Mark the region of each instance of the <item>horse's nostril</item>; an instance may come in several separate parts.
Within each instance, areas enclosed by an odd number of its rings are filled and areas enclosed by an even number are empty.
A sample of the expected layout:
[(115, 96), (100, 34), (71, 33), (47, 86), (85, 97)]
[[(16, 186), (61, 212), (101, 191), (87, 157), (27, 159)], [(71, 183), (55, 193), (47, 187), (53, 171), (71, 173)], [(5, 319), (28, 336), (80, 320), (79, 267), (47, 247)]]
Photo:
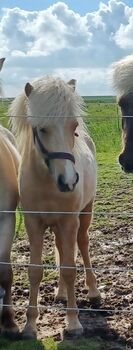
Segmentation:
[(77, 184), (79, 180), (79, 175), (80, 174), (76, 173), (76, 180), (75, 184)]
[(58, 180), (58, 185), (61, 186), (65, 185), (64, 180), (64, 176), (63, 175), (59, 175)]
[(61, 192), (69, 192), (70, 190), (69, 186), (67, 186), (69, 185), (65, 183), (65, 180), (63, 175), (59, 175), (58, 180), (58, 187)]

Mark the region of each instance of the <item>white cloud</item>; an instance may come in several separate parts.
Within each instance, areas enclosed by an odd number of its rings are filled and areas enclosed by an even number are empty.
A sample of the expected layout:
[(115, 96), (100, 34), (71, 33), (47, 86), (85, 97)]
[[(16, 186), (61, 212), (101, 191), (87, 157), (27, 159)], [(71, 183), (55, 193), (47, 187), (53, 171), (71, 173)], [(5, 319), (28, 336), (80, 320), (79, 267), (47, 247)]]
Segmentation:
[(66, 81), (70, 80), (70, 76), (77, 80), (77, 87), (80, 92), (82, 96), (86, 95), (86, 88), (87, 86), (88, 95), (97, 95), (101, 94), (102, 95), (111, 94), (111, 92), (108, 85), (108, 69), (106, 68), (74, 68), (70, 69), (66, 68), (68, 69), (57, 69), (53, 71), (53, 75), (55, 76), (59, 76)]
[(102, 94), (111, 92), (106, 82), (107, 68), (111, 63), (127, 54), (132, 53), (133, 43), (133, 9), (125, 5), (124, 1), (114, 0), (109, 0), (107, 5), (100, 3), (98, 10), (83, 16), (73, 11), (63, 2), (59, 2), (42, 11), (25, 11), (18, 8), (8, 9), (0, 9), (0, 43), (1, 41), (0, 56), (7, 56), (6, 63), (2, 73), (5, 83), (5, 88), (8, 95), (14, 95), (24, 85), (26, 81), (38, 76), (49, 73), (59, 75), (69, 79), (75, 77), (79, 82), (78, 86), (81, 94)]
[(127, 25), (121, 24), (119, 30), (116, 32), (115, 37), (116, 42), (122, 49), (126, 49), (130, 51), (131, 50), (132, 52), (133, 48), (133, 12), (132, 14), (129, 18), (129, 21)]

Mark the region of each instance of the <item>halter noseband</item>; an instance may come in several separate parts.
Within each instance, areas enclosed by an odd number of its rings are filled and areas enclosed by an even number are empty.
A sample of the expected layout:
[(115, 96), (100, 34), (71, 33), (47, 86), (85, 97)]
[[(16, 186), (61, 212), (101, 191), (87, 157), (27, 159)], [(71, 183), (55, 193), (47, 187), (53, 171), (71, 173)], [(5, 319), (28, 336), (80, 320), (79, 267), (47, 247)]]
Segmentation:
[(50, 152), (45, 148), (40, 139), (38, 134), (37, 129), (35, 126), (33, 129), (33, 136), (34, 142), (35, 144), (37, 140), (37, 142), (41, 152), (45, 157), (45, 162), (48, 167), (49, 163), (49, 160), (58, 159), (67, 159), (71, 161), (71, 162), (75, 164), (75, 160), (74, 156), (70, 153), (64, 152)]

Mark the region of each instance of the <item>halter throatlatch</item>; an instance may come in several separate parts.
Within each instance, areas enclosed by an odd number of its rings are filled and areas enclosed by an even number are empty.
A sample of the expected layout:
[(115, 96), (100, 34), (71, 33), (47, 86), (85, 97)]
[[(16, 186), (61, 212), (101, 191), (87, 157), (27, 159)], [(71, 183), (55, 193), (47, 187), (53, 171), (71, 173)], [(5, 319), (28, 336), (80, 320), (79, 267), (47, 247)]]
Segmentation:
[(64, 152), (50, 152), (45, 148), (40, 139), (38, 134), (37, 129), (35, 126), (33, 129), (33, 134), (34, 142), (35, 144), (37, 140), (37, 142), (41, 152), (45, 157), (45, 162), (48, 167), (49, 161), (49, 160), (58, 159), (65, 159), (69, 160), (73, 163), (75, 164), (75, 160), (74, 156), (70, 153)]

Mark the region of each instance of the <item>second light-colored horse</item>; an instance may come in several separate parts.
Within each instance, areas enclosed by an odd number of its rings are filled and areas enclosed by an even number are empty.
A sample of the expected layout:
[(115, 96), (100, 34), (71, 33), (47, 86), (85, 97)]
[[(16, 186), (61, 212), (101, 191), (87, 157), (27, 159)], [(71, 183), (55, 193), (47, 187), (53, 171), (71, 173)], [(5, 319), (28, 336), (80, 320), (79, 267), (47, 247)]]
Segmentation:
[(38, 265), (29, 267), (30, 293), (30, 297), (29, 306), (27, 314), (27, 322), (23, 332), (23, 337), (32, 337), (36, 336), (37, 298), (39, 285), (43, 275), (43, 269), (39, 267), (42, 263), (41, 259), (43, 244), (43, 233), (48, 226), (51, 227), (55, 234), (56, 245), (59, 251), (61, 270), (59, 288), (57, 298), (63, 298), (67, 292), (67, 331), (72, 334), (82, 334), (83, 329), (79, 321), (74, 289), (76, 274), (75, 252), (77, 243), (83, 258), (86, 271), (86, 282), (89, 289), (89, 294), (90, 298), (99, 298), (99, 293), (96, 283), (96, 279), (92, 270), (89, 253), (89, 246), (88, 229), (92, 215), (92, 208), (96, 190), (96, 170), (95, 149), (92, 141), (85, 131), (85, 126), (82, 117), (77, 118), (83, 114), (82, 106), (83, 101), (75, 91), (75, 81), (73, 80), (67, 83), (59, 79), (55, 79), (51, 77), (42, 77), (31, 84), (27, 83), (25, 87), (25, 92), (16, 98), (12, 104), (10, 110), (12, 129), (17, 138), (19, 148), (22, 155), (22, 159), (20, 173), (20, 194), (22, 206), (25, 211), (35, 211), (44, 213), (35, 214), (25, 213), (25, 221), (30, 243), (30, 263)]
[[(14, 233), (15, 233), (15, 214), (4, 213), (1, 211), (15, 211), (19, 200), (18, 187), (17, 178), (19, 161), (20, 157), (16, 149), (14, 136), (12, 135), (10, 131), (0, 125), (0, 286), (4, 289), (5, 293), (4, 300), (3, 299), (4, 304), (8, 305), (12, 305), (11, 290), (13, 275), (11, 266), (7, 264), (10, 263), (10, 256)], [(12, 306), (3, 307), (1, 318), (1, 327), (2, 334), (7, 335), (13, 337), (18, 333), (18, 328), (14, 321), (14, 315), (13, 311)], [(1, 70), (4, 60), (5, 59), (0, 59), (0, 70)]]

